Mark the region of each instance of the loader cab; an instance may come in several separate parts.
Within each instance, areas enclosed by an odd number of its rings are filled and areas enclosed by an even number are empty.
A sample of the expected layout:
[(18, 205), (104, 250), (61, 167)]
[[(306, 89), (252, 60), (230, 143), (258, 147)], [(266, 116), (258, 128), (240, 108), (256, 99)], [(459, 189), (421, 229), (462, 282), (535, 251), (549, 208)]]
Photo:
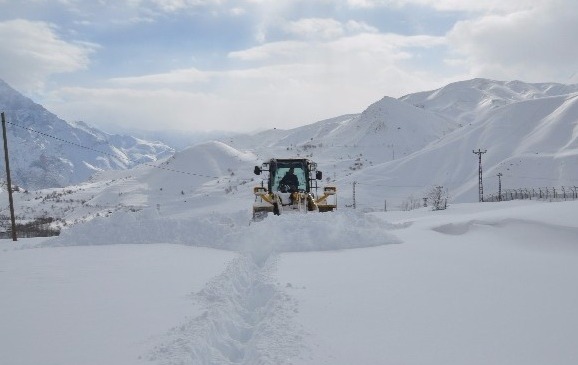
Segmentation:
[(296, 176), (297, 184), (293, 187), (298, 191), (308, 191), (308, 181), (306, 172), (303, 167), (302, 163), (291, 163), (289, 164), (282, 164), (278, 165), (271, 176), (271, 191), (282, 191), (286, 189), (286, 184), (283, 184), (283, 181), (286, 176), (292, 173)]
[(289, 170), (292, 169), (297, 178), (298, 183), (296, 189), (301, 192), (309, 192), (317, 187), (316, 180), (321, 180), (321, 172), (316, 171), (316, 164), (306, 159), (271, 159), (271, 160), (263, 164), (263, 169), (257, 166), (255, 168), (255, 174), (259, 174), (263, 171), (269, 171), (268, 188), (269, 192), (277, 192), (281, 190), (282, 186), (281, 182)]

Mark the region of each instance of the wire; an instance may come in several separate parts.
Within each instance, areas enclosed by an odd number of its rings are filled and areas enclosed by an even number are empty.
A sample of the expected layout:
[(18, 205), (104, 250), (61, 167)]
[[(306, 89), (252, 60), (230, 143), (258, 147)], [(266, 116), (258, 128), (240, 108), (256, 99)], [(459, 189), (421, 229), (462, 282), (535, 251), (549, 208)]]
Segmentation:
[[(54, 136), (44, 132), (39, 131), (29, 127), (25, 127), (9, 121), (5, 121), (7, 124), (39, 134), (68, 144), (104, 155), (119, 159), (119, 156), (89, 147)], [(172, 172), (211, 179), (218, 179), (224, 177), (206, 175), (192, 172), (179, 170), (160, 166), (149, 163), (141, 163), (138, 165), (147, 166)], [(428, 187), (423, 185), (390, 185), (359, 183), (356, 184), (361, 185), (392, 188), (423, 188)], [(560, 179), (545, 178), (521, 176), (515, 176), (506, 174), (502, 176), (513, 178), (519, 178), (554, 181), (558, 181)], [(331, 146), (322, 146), (325, 147), (361, 147), (360, 145), (348, 146), (333, 145)], [(251, 179), (237, 179), (244, 181), (251, 181)], [(112, 147), (116, 147), (115, 146), (108, 144)]]
[[(556, 181), (560, 181), (560, 179), (546, 178), (534, 177), (522, 176), (518, 176), (506, 174), (502, 175), (505, 177), (516, 178), (530, 179), (539, 180)], [(573, 179), (572, 179), (569, 181), (577, 181)]]
[[(10, 124), (16, 127), (24, 129), (65, 143), (81, 148), (89, 150), (118, 159), (119, 156), (89, 147), (73, 142), (64, 139), (42, 132), (36, 130), (31, 128), (22, 126), (15, 123), (10, 122), (6, 121), (6, 123)], [(142, 165), (160, 169), (172, 172), (201, 177), (212, 179), (217, 179), (221, 177), (207, 175), (184, 171), (168, 168), (156, 165), (149, 163), (141, 163), (138, 165)]]
[(372, 186), (381, 187), (400, 188), (424, 188), (428, 186), (420, 185), (386, 185), (378, 184), (366, 183), (362, 183), (356, 182), (357, 185)]

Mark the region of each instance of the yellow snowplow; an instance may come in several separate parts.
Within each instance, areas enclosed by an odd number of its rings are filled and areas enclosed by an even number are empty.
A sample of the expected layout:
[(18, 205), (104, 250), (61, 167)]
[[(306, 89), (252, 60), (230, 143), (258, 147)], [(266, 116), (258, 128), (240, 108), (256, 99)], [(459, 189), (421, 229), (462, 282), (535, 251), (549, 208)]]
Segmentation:
[(264, 172), (268, 172), (267, 187), (263, 179), (261, 186), (254, 187), (255, 201), (253, 205), (253, 220), (260, 220), (270, 212), (276, 215), (292, 212), (306, 213), (311, 212), (324, 212), (336, 210), (337, 206), (335, 186), (325, 186), (319, 195), (318, 181), (322, 179), (322, 172), (317, 170), (317, 164), (307, 159), (297, 158), (289, 159), (271, 159), (260, 166), (255, 166), (254, 173), (259, 176)]

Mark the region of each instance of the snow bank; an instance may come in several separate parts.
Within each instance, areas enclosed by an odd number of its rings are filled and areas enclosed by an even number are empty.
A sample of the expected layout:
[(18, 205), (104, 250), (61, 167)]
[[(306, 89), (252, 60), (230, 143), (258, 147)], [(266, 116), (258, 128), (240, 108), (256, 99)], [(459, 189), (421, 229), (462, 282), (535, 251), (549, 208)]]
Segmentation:
[(165, 217), (153, 210), (138, 212), (118, 212), (110, 218), (98, 218), (63, 232), (60, 237), (47, 241), (46, 245), (57, 246), (118, 244), (174, 243), (252, 253), (259, 260), (269, 257), (272, 253), (304, 251), (322, 251), (376, 246), (400, 242), (388, 232), (393, 227), (381, 219), (349, 211), (316, 214), (290, 214), (279, 216), (271, 215), (261, 222), (251, 224), (247, 212), (243, 211), (233, 214), (223, 214), (213, 213), (199, 217)]

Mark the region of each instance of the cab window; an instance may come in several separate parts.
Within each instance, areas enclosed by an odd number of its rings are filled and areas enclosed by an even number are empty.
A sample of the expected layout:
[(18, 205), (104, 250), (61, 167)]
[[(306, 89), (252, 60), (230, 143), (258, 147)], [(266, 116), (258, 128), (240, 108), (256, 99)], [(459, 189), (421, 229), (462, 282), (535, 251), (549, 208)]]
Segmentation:
[(297, 166), (279, 166), (276, 170), (275, 175), (273, 181), (273, 191), (278, 191), (280, 188), (279, 184), (291, 167), (294, 169), (294, 173), (297, 177), (299, 183), (297, 189), (301, 191), (306, 191), (306, 182), (305, 173), (301, 165)]

